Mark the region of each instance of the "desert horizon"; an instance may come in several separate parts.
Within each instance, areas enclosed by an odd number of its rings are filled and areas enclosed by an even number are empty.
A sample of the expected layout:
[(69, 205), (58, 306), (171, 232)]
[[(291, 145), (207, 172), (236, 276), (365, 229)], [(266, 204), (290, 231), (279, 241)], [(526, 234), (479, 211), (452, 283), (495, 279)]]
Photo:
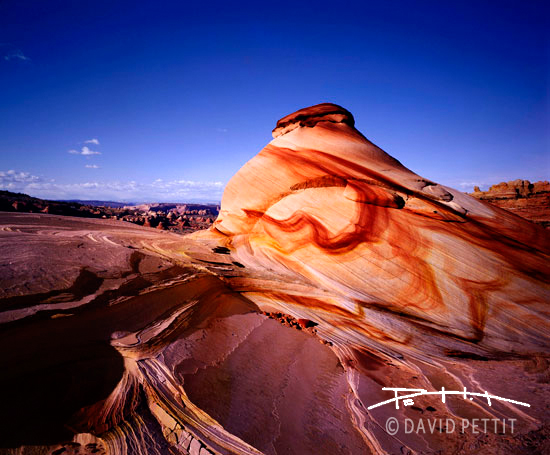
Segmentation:
[[(21, 193), (15, 193), (0, 190), (0, 211), (10, 211), (34, 213), (48, 213), (66, 216), (78, 216), (120, 220), (159, 229), (185, 233), (208, 228), (212, 225), (219, 212), (221, 201), (155, 202), (131, 202), (88, 200), (44, 200)], [(477, 186), (468, 194), (514, 213), (527, 220), (532, 221), (546, 228), (550, 228), (550, 185), (548, 181), (531, 182), (527, 180), (517, 179), (512, 181), (491, 185), (487, 191), (483, 191)]]

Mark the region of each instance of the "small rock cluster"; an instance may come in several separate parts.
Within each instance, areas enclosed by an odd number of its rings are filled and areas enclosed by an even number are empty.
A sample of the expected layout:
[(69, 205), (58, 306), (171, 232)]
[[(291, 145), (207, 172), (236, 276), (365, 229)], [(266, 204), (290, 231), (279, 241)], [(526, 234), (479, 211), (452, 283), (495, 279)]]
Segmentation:
[(214, 455), (214, 452), (206, 448), (204, 444), (198, 439), (178, 425), (167, 435), (167, 441), (175, 446), (179, 449), (182, 449), (186, 453), (190, 455)]
[(192, 232), (197, 230), (206, 229), (211, 226), (217, 215), (214, 209), (210, 210), (190, 210), (180, 214), (174, 211), (170, 211), (167, 213), (160, 211), (152, 211), (142, 212), (136, 211), (132, 213), (115, 217), (118, 219), (147, 227), (155, 228), (161, 230), (169, 230), (183, 232)]
[[(304, 331), (314, 336), (318, 336), (316, 327), (318, 324), (308, 319), (297, 319), (290, 315), (284, 313), (278, 312), (269, 312), (263, 311), (260, 313), (272, 319), (273, 319), (286, 326), (297, 330)], [(327, 345), (332, 346), (332, 342), (323, 339), (319, 337), (319, 341), (323, 344)]]

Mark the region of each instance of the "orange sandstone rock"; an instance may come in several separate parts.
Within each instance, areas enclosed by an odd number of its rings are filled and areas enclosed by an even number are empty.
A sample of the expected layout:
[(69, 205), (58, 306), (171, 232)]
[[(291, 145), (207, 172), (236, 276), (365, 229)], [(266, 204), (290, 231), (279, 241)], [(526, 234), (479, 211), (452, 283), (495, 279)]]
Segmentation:
[[(547, 259), (550, 249), (549, 233), (539, 227), (455, 190), (424, 179), (406, 168), (355, 130), (351, 113), (335, 105), (324, 104), (300, 110), (280, 120), (273, 133), (274, 139), (230, 180), (224, 192), (220, 213), (213, 226), (234, 249), (233, 257), (250, 271), (270, 270), (331, 294), (329, 301), (293, 294), (288, 298), (282, 290), (271, 296), (250, 294), (250, 298), (258, 303), (268, 300), (291, 300), (293, 304), (324, 309), (338, 317), (346, 313), (365, 334), (373, 331), (373, 318), (364, 311), (390, 312), (415, 319), (416, 325), (474, 342), (480, 347), (494, 351), (507, 350), (522, 352), (545, 350), (550, 326), (546, 313), (549, 300), (550, 263)], [(404, 333), (388, 326), (377, 316), (376, 338), (408, 349), (421, 349), (413, 332)]]

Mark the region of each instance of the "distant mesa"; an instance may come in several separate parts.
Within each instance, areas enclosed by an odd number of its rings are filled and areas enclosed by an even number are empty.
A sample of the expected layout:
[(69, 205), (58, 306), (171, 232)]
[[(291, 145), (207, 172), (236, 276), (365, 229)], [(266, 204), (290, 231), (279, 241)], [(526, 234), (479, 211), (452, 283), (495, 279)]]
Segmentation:
[[(89, 218), (99, 218), (124, 221), (134, 223), (142, 226), (183, 233), (189, 233), (210, 227), (218, 213), (218, 206), (211, 204), (201, 204), (155, 203), (135, 205), (124, 203), (108, 201), (90, 200), (86, 201), (78, 200), (50, 201), (29, 196), (25, 194), (0, 191), (0, 211), (11, 211), (33, 213), (43, 213), (55, 215), (70, 216)], [(188, 217), (183, 221), (182, 216)]]
[(475, 187), (474, 192), (470, 194), (476, 198), (490, 203), (543, 226), (550, 229), (550, 183), (547, 181), (540, 181), (532, 183), (527, 180), (518, 179), (513, 181), (499, 183), (490, 187), (488, 191), (481, 191), (479, 187)]

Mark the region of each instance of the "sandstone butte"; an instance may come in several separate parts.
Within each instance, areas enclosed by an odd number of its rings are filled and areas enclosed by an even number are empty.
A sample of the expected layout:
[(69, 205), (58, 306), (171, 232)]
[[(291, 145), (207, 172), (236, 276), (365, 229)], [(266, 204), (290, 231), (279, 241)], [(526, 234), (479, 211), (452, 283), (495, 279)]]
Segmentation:
[[(418, 176), (357, 132), (351, 112), (332, 104), (320, 104), (283, 117), (273, 131), (274, 139), (233, 177), (224, 191), (220, 214), (211, 229), (184, 236), (109, 220), (80, 219), (43, 214), (0, 213), (0, 352), (2, 411), (0, 418), (0, 452), (8, 454), (266, 454), (545, 453), (550, 439), (550, 290), (549, 231), (507, 211)], [(385, 387), (478, 392), (531, 404), (529, 408), (504, 401), (454, 396), (427, 395), (415, 398), (412, 406), (388, 404), (368, 411), (369, 406), (394, 397)], [(508, 419), (506, 428), (446, 433), (447, 419)], [(418, 420), (442, 421), (442, 431), (404, 433), (405, 419)], [(387, 418), (394, 417), (403, 425), (395, 436), (385, 431)], [(509, 421), (516, 418), (512, 434)]]
[(505, 209), (541, 225), (546, 228), (550, 228), (550, 183), (546, 181), (532, 182), (518, 179), (513, 181), (499, 183), (490, 187), (488, 191), (481, 191), (479, 187), (475, 187), (472, 196), (478, 199), (490, 202), (492, 204)]

